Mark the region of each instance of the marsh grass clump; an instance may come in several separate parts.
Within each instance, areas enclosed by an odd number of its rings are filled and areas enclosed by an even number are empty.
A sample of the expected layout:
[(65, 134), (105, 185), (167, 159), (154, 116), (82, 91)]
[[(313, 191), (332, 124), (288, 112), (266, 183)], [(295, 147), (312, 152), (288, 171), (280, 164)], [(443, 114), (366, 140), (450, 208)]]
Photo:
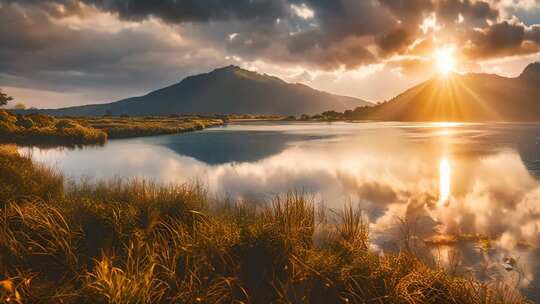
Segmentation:
[(295, 192), (276, 196), (266, 204), (257, 205), (210, 198), (198, 184), (164, 185), (137, 179), (128, 180), (116, 179), (105, 182), (83, 181), (64, 185), (61, 175), (33, 163), (29, 157), (19, 156), (13, 146), (0, 148), (0, 194), (0, 302), (5, 303), (478, 303), (527, 303), (517, 290), (506, 285), (480, 282), (470, 277), (458, 276), (425, 262), (406, 246), (401, 251), (382, 255), (370, 249), (369, 222), (365, 214), (350, 203), (335, 213), (335, 220), (329, 220), (324, 212), (315, 209), (315, 202), (311, 196)]
[(0, 207), (10, 201), (16, 201), (31, 197), (38, 200), (51, 201), (58, 199), (62, 196), (64, 188), (63, 187), (64, 181), (63, 176), (53, 169), (34, 163), (29, 156), (20, 156), (15, 145), (0, 145)]
[(110, 303), (155, 303), (161, 301), (166, 290), (165, 283), (160, 281), (156, 276), (156, 263), (150, 259), (146, 252), (145, 244), (135, 244), (132, 242), (128, 245), (125, 258), (120, 260), (116, 263), (110, 256), (104, 255), (97, 261), (93, 271), (87, 273), (85, 277), (88, 291), (92, 298), (99, 302)]
[(337, 212), (339, 219), (336, 229), (337, 235), (336, 239), (342, 242), (342, 246), (348, 247), (352, 250), (367, 250), (369, 246), (369, 222), (366, 216), (361, 209), (354, 207), (350, 201), (344, 205), (343, 209)]

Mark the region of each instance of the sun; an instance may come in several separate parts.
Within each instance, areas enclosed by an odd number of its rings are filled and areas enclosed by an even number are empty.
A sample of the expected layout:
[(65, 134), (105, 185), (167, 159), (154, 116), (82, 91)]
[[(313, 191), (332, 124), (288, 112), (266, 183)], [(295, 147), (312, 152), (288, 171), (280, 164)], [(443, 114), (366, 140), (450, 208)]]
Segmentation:
[(434, 58), (438, 72), (443, 75), (447, 75), (455, 69), (456, 65), (456, 60), (454, 55), (455, 47), (451, 46), (449, 47), (441, 48), (436, 50), (434, 54)]

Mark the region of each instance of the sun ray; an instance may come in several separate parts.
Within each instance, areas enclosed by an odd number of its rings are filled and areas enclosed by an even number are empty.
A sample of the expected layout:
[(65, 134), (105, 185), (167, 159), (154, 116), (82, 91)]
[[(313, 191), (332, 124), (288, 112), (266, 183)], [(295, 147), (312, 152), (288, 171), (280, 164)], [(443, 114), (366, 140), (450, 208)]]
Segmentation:
[(465, 82), (461, 80), (457, 84), (461, 90), (463, 90), (467, 93), (472, 97), (469, 101), (469, 103), (472, 102), (476, 102), (482, 109), (486, 116), (492, 118), (490, 119), (500, 120), (501, 118), (500, 114), (495, 111), (483, 97), (479, 95), (470, 88)]

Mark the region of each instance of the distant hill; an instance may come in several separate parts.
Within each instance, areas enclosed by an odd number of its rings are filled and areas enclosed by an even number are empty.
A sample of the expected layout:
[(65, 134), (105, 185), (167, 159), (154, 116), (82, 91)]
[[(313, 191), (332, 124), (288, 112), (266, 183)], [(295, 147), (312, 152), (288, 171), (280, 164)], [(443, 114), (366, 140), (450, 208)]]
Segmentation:
[(518, 78), (508, 78), (490, 74), (456, 74), (437, 77), (415, 86), (385, 103), (365, 110), (360, 116), (367, 119), (394, 121), (540, 121), (540, 63), (533, 63), (528, 66)]
[(343, 110), (359, 106), (372, 104), (360, 99), (335, 95), (313, 89), (305, 85), (288, 83), (278, 78), (242, 69), (236, 66), (228, 66), (208, 73), (188, 77), (176, 84), (152, 92), (143, 96), (130, 98), (107, 104), (97, 104), (56, 109), (40, 110), (38, 111), (47, 114), (61, 116), (98, 116), (107, 114), (116, 115), (121, 115), (125, 114), (133, 116), (179, 114), (270, 114), (283, 115), (314, 114), (329, 110)]

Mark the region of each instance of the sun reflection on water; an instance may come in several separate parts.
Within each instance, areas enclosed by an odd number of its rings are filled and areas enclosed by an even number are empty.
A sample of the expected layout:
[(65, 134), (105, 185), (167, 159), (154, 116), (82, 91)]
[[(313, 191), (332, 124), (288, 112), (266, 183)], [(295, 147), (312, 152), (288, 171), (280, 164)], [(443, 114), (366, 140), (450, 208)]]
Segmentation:
[(451, 189), (451, 169), (450, 164), (447, 157), (442, 157), (439, 163), (439, 201), (438, 205), (441, 207), (447, 204), (450, 197)]
[(456, 127), (464, 125), (464, 123), (460, 122), (432, 122), (428, 124), (428, 126), (441, 127), (446, 127), (444, 128), (451, 127)]

